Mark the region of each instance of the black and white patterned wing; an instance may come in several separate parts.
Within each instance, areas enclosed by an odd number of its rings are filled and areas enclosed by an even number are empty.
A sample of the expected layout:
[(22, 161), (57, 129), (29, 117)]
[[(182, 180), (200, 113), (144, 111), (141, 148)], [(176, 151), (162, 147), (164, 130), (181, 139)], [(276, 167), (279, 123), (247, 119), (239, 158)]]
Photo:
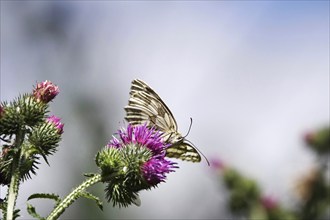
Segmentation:
[(176, 158), (187, 161), (195, 162), (199, 162), (201, 161), (201, 157), (197, 150), (192, 146), (190, 144), (183, 141), (175, 143), (166, 149), (166, 156), (172, 158)]
[(126, 115), (125, 119), (130, 123), (134, 125), (138, 125), (146, 123), (150, 127), (154, 126), (155, 127), (162, 132), (167, 134), (172, 133), (177, 133), (177, 124), (170, 110), (162, 100), (147, 84), (140, 80), (137, 79), (132, 81), (129, 102), (127, 106), (125, 107)]

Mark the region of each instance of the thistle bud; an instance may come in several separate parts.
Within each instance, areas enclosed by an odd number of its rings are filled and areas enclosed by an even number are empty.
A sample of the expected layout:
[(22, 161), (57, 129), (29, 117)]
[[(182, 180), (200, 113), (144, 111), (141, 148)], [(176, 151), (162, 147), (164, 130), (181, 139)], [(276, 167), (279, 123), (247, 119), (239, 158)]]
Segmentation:
[(60, 122), (60, 119), (55, 116), (51, 116), (47, 118), (45, 122), (41, 124), (35, 129), (34, 129), (29, 137), (29, 142), (33, 145), (42, 150), (42, 155), (47, 155), (51, 154), (56, 151), (58, 144), (61, 139), (61, 135), (63, 132), (63, 128), (64, 124)]
[(37, 101), (33, 96), (29, 95), (25, 95), (21, 97), (20, 96), (17, 109), (19, 109), (18, 114), (20, 114), (23, 120), (25, 125), (31, 126), (31, 127), (36, 125), (44, 120), (44, 117), (47, 110), (48, 105), (45, 103)]
[(47, 80), (45, 81), (37, 84), (37, 85), (33, 92), (33, 96), (39, 101), (46, 103), (50, 102), (51, 101), (57, 96), (59, 92), (59, 88), (51, 82)]
[(64, 124), (60, 122), (60, 118), (57, 118), (57, 117), (53, 115), (54, 116), (51, 116), (47, 118), (47, 122), (51, 124), (57, 129), (57, 133), (60, 134), (64, 133), (63, 132), (63, 130)]

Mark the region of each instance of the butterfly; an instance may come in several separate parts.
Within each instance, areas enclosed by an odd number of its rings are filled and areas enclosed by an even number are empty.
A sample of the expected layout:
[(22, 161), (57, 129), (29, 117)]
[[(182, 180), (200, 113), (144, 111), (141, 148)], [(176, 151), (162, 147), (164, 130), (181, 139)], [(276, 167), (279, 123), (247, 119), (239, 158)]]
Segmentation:
[(138, 79), (132, 80), (129, 102), (127, 106), (125, 107), (126, 115), (125, 119), (132, 125), (138, 125), (147, 124), (148, 127), (153, 127), (162, 132), (162, 138), (169, 146), (166, 150), (166, 157), (176, 158), (187, 161), (196, 162), (201, 162), (201, 156), (198, 150), (189, 143), (178, 131), (178, 127), (175, 118), (170, 110), (156, 92), (144, 82)]

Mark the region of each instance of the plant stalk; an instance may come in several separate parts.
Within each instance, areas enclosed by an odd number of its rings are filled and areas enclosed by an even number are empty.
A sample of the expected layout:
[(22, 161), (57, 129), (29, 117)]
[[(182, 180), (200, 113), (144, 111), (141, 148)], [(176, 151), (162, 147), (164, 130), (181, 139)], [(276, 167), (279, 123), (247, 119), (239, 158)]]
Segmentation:
[(13, 220), (14, 218), (14, 213), (17, 196), (18, 196), (19, 180), (20, 177), (19, 172), (15, 172), (12, 176), (11, 178), (10, 185), (8, 189), (8, 193), (7, 210), (7, 215), (6, 219), (9, 220)]
[(71, 192), (69, 195), (67, 195), (61, 203), (55, 207), (55, 208), (49, 215), (46, 219), (47, 220), (55, 220), (59, 218), (59, 217), (65, 210), (67, 208), (76, 200), (80, 197), (80, 194), (86, 190), (89, 187), (99, 182), (101, 182), (101, 176), (100, 174), (96, 174), (96, 175), (90, 178), (85, 181)]
[(6, 219), (8, 220), (12, 220), (14, 219), (14, 215), (15, 207), (19, 189), (20, 177), (20, 169), (19, 169), (21, 157), (21, 149), (20, 149), (24, 140), (25, 132), (21, 130), (16, 136), (14, 147), (18, 149), (19, 149), (16, 155), (14, 156), (11, 169), (12, 171), (11, 175), (12, 174), (9, 187), (7, 197), (8, 195), (7, 206)]

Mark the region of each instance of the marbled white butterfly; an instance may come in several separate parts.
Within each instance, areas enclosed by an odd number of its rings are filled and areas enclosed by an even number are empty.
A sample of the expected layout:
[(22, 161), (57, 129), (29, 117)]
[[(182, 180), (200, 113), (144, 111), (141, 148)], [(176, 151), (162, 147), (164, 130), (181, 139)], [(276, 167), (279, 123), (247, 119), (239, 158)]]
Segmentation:
[(163, 133), (162, 136), (163, 140), (170, 145), (166, 151), (166, 156), (183, 160), (195, 162), (201, 162), (201, 157), (199, 153), (196, 148), (191, 145), (178, 131), (178, 127), (173, 115), (169, 109), (166, 105), (153, 89), (152, 89), (144, 82), (138, 79), (132, 81), (129, 102), (125, 109), (126, 113), (127, 113), (125, 118), (130, 124), (135, 125), (147, 124), (147, 126), (155, 128)]

